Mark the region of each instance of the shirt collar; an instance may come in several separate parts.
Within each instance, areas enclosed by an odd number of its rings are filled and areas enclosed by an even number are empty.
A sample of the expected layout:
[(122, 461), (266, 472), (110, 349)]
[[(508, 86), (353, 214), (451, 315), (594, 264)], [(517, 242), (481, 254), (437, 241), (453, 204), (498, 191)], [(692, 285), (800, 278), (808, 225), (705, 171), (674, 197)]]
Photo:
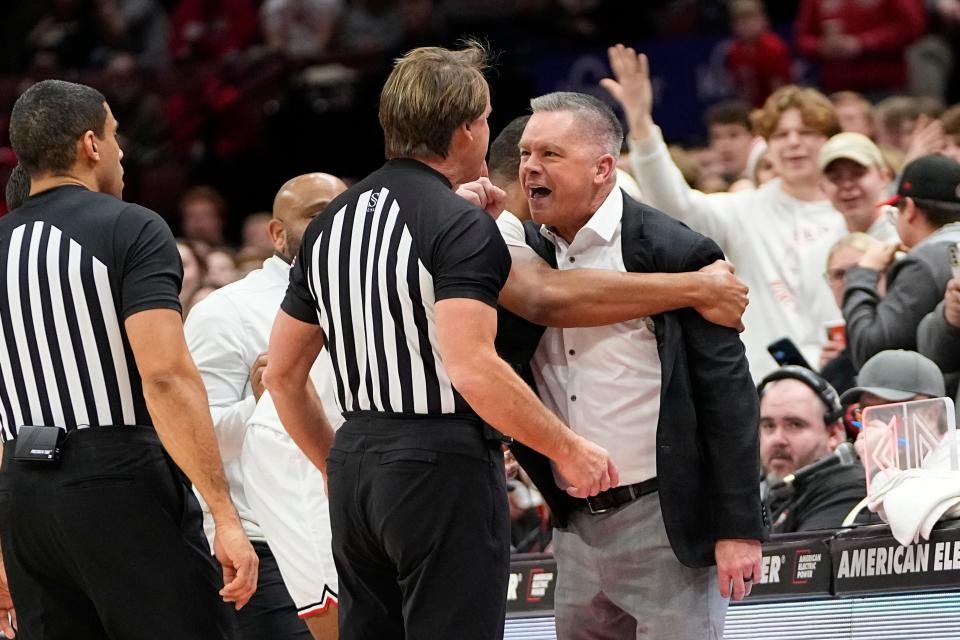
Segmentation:
[[(600, 206), (583, 227), (578, 231), (577, 236), (586, 230), (608, 244), (612, 241), (623, 214), (623, 196), (619, 187), (614, 187)], [(540, 234), (555, 243), (558, 237), (554, 229), (545, 225), (541, 225)]]
[(272, 276), (288, 280), (291, 266), (278, 256), (274, 255), (264, 261), (262, 267), (264, 271)]

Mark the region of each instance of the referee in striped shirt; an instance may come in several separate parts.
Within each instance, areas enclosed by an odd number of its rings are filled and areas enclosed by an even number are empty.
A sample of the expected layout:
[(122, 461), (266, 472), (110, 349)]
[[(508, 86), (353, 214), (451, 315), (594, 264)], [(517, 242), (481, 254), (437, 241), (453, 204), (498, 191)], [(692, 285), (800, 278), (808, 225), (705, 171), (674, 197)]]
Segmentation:
[[(30, 179), (30, 198), (0, 221), (0, 424), (4, 444), (0, 484), (0, 542), (22, 639), (109, 638), (161, 639), (171, 637), (204, 640), (233, 637), (230, 611), (221, 599), (242, 606), (252, 594), (257, 581), (257, 557), (243, 531), (226, 487), (202, 382), (185, 345), (178, 296), (183, 272), (170, 230), (155, 213), (120, 200), (123, 174), (116, 122), (102, 94), (89, 87), (50, 79), (32, 86), (15, 102), (10, 121), (10, 140)], [(217, 524), (216, 555), (222, 566), (221, 576), (201, 530), (201, 512), (183, 472), (207, 500)]]
[[(289, 434), (328, 478), (334, 555), (339, 577), (341, 639), (490, 639), (502, 636), (509, 557), (509, 527), (500, 440), (485, 436), (484, 421), (551, 457), (578, 496), (594, 495), (618, 482), (607, 452), (570, 431), (546, 409), (494, 349), (497, 298), (510, 270), (510, 256), (490, 216), (454, 193), (451, 187), (479, 177), (488, 145), (489, 92), (483, 73), (485, 51), (470, 43), (459, 52), (438, 48), (415, 49), (398, 61), (380, 96), (380, 121), (385, 134), (387, 163), (333, 201), (309, 226), (290, 277), (290, 285), (272, 333), (265, 381)], [(338, 404), (347, 420), (334, 437), (307, 374), (322, 346), (327, 345), (335, 368)]]

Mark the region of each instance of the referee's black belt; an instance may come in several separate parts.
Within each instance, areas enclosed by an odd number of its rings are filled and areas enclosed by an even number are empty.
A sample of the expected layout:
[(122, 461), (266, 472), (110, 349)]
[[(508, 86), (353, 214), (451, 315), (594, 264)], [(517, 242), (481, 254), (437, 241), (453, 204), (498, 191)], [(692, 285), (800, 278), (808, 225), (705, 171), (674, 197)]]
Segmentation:
[(642, 482), (624, 486), (614, 487), (589, 498), (571, 498), (574, 508), (594, 514), (598, 514), (610, 511), (639, 498), (658, 491), (658, 479), (655, 477)]

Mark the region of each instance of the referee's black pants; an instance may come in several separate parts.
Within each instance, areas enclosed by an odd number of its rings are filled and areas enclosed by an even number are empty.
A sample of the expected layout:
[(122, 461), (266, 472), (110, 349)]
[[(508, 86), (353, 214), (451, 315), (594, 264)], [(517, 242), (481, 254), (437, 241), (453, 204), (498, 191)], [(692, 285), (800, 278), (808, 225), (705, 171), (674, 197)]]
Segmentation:
[(168, 457), (151, 428), (126, 426), (92, 428), (73, 431), (63, 443), (61, 461), (55, 467), (13, 460), (14, 442), (5, 445), (0, 480), (0, 541), (19, 626), (17, 637), (26, 640), (169, 640), (216, 640), (234, 637), (234, 617), (218, 595), (223, 579), (203, 534), (201, 510), (183, 474)]
[(509, 568), (509, 521), (502, 453), (498, 442), (485, 440), (477, 418), (411, 418), (348, 414), (346, 423), (337, 432), (328, 459), (328, 483), (334, 556), (339, 578), (340, 640), (495, 640), (503, 637), (506, 591)]

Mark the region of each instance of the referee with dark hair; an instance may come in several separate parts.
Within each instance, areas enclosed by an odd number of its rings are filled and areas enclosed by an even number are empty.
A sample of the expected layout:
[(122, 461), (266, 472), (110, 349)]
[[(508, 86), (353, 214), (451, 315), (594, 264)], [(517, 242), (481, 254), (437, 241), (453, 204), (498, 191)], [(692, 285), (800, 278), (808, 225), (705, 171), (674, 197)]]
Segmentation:
[[(488, 435), (482, 420), (553, 458), (577, 496), (593, 495), (617, 483), (617, 473), (606, 451), (572, 432), (544, 407), (494, 349), (497, 298), (510, 270), (510, 256), (490, 215), (456, 195), (450, 187), (479, 177), (488, 143), (489, 90), (482, 73), (485, 51), (471, 44), (459, 52), (433, 47), (413, 50), (398, 61), (380, 96), (380, 120), (386, 137), (387, 164), (338, 197), (307, 229), (271, 337), (265, 383), (292, 438), (328, 479), (334, 557), (339, 576), (340, 639), (432, 639), (487, 640), (502, 637), (509, 558), (509, 525), (501, 442)], [(335, 371), (338, 405), (347, 420), (334, 437), (307, 373), (324, 344), (329, 348)]]
[[(86, 86), (49, 79), (32, 86), (15, 102), (11, 117), (9, 138), (30, 179), (30, 198), (0, 221), (0, 423), (4, 443), (0, 485), (0, 542), (22, 639), (216, 639), (233, 637), (231, 614), (221, 599), (240, 607), (252, 596), (257, 580), (257, 559), (228, 495), (203, 386), (184, 342), (179, 302), (182, 268), (171, 232), (156, 213), (120, 200), (123, 185), (116, 122), (102, 94)], [(216, 555), (224, 571), (221, 579), (201, 528), (201, 512), (184, 473), (209, 503), (217, 524)]]

